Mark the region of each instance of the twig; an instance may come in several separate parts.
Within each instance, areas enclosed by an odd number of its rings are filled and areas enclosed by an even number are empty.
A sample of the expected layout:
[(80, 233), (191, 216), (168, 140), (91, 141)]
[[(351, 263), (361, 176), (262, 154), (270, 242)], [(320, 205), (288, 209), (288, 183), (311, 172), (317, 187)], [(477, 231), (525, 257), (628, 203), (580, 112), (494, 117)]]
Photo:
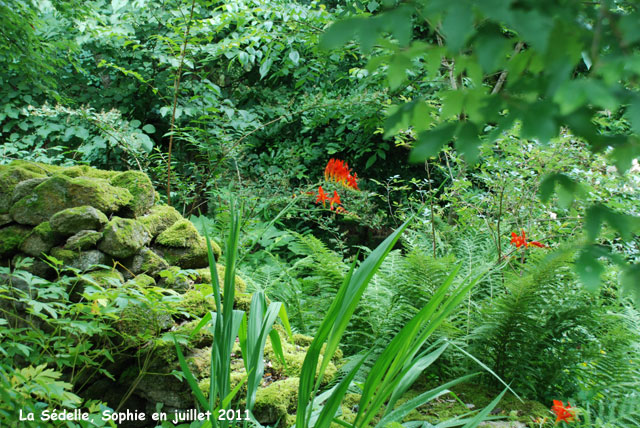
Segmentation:
[[(501, 89), (505, 81), (508, 74), (508, 70), (506, 69), (501, 72), (501, 73), (496, 84), (491, 93), (492, 95), (498, 93)], [(516, 45), (514, 49), (514, 53), (512, 56), (509, 61), (517, 54), (520, 52), (524, 45), (524, 42), (520, 41), (516, 44)]]

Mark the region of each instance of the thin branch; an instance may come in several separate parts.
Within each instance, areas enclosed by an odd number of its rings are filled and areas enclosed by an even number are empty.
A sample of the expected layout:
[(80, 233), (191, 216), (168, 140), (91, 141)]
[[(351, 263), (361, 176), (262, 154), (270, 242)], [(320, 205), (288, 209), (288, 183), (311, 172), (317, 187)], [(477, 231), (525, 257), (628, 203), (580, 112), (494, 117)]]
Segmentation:
[[(506, 79), (508, 74), (508, 70), (506, 69), (501, 72), (501, 73), (496, 84), (491, 93), (492, 95), (498, 93), (501, 89)], [(520, 52), (524, 45), (524, 42), (520, 41), (516, 44), (516, 45), (514, 49), (514, 53), (510, 59), (509, 62), (514, 57)]]
[(167, 205), (171, 205), (170, 192), (171, 166), (171, 159), (173, 140), (177, 100), (182, 69), (186, 52), (190, 27), (192, 21), (195, 4), (195, 0), (193, 0), (192, 3), (189, 19), (186, 26), (183, 45), (178, 69), (175, 77), (174, 90), (173, 105), (170, 129), (170, 136), (168, 152), (167, 169)]

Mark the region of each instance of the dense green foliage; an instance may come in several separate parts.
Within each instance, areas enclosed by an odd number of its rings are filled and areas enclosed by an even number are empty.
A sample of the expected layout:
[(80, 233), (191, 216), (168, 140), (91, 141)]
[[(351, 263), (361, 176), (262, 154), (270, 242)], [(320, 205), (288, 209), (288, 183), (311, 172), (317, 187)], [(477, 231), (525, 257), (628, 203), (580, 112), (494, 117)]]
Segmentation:
[[(199, 302), (159, 286), (108, 287), (50, 257), (57, 278), (48, 281), (28, 273), (18, 257), (0, 262), (0, 418), (13, 421), (20, 410), (60, 406), (98, 411), (122, 406), (145, 373), (152, 355), (177, 351), (183, 373), (175, 372), (203, 408), (245, 406), (251, 411), (268, 370), (262, 362), (267, 334), (275, 353), (286, 329), (312, 337), (296, 398), (280, 424), (364, 426), (422, 420), (440, 424), (452, 416), (430, 401), (446, 384), (459, 405), (465, 387), (454, 383), (481, 370), (474, 381), (496, 398), (507, 384), (521, 398), (541, 401), (548, 409), (556, 398), (580, 408), (575, 426), (611, 427), (640, 425), (640, 93), (640, 5), (633, 1), (605, 0), (592, 2), (391, 0), (365, 2), (164, 0), (0, 1), (0, 165), (17, 160), (146, 172), (163, 202), (169, 202), (204, 234), (230, 243), (222, 258), (229, 268), (217, 288), (193, 290)], [(214, 335), (210, 364), (213, 381), (202, 389), (180, 351), (200, 330)], [(116, 404), (89, 387), (96, 378), (110, 378), (114, 362), (125, 357), (141, 360), (139, 373), (129, 373), (126, 395)], [(244, 316), (223, 300), (232, 294), (235, 269), (255, 296)], [(330, 158), (345, 160), (358, 178), (357, 190), (324, 173)], [(246, 385), (231, 382), (235, 337), (239, 336)], [(338, 347), (345, 362), (331, 384), (322, 383), (324, 369)], [(161, 320), (200, 322), (190, 338), (169, 332)], [(550, 426), (555, 415), (532, 412), (510, 416), (537, 427)], [(139, 323), (138, 311), (151, 315), (144, 329), (125, 333), (118, 327)], [(0, 206), (0, 233), (13, 221)], [(460, 426), (480, 421), (458, 412)], [(176, 276), (188, 283), (194, 272), (175, 270)], [(321, 200), (319, 187), (340, 203)], [(242, 200), (241, 214), (234, 211), (232, 200)], [(277, 314), (284, 325), (271, 330)], [(496, 402), (479, 400), (476, 409)]]

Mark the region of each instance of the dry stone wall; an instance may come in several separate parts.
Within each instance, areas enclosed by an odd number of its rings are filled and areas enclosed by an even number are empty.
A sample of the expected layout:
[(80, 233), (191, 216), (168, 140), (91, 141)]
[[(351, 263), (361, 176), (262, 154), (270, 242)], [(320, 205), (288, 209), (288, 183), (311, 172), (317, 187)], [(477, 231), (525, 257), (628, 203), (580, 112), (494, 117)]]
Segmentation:
[[(24, 268), (34, 275), (53, 280), (56, 272), (50, 267), (52, 257), (105, 287), (163, 287), (178, 291), (181, 307), (187, 307), (191, 317), (202, 317), (209, 311), (216, 311), (214, 300), (200, 290), (211, 281), (206, 242), (192, 223), (172, 207), (161, 204), (149, 178), (143, 173), (135, 171), (118, 172), (98, 170), (85, 166), (61, 167), (23, 161), (15, 161), (8, 165), (0, 165), (0, 266), (13, 269), (20, 261), (28, 257), (34, 260)], [(255, 415), (261, 423), (284, 427), (292, 424), (297, 393), (298, 377), (310, 338), (296, 334), (292, 342), (283, 342), (286, 368), (280, 363), (268, 342), (265, 351), (265, 364), (269, 369), (256, 399)], [(153, 412), (158, 401), (164, 403), (166, 410), (192, 409), (195, 405), (189, 386), (170, 374), (179, 368), (173, 343), (157, 341), (147, 375), (136, 381), (136, 387), (126, 407), (140, 411)], [(168, 331), (181, 331), (188, 335), (197, 322), (177, 320), (166, 314), (153, 314), (141, 308), (127, 308), (128, 313), (115, 322), (115, 329), (128, 332), (153, 327), (158, 335)], [(117, 381), (104, 378), (95, 380), (86, 392), (88, 397), (104, 400), (114, 407), (130, 388), (127, 367), (137, 367), (138, 361), (116, 360), (109, 370)], [(190, 364), (203, 389), (207, 391), (211, 336), (202, 329), (185, 350)], [(249, 311), (251, 296), (244, 293), (245, 283), (236, 276), (236, 295), (234, 304), (237, 309)], [(239, 349), (235, 349), (232, 376), (234, 385), (246, 377)], [(0, 281), (19, 287), (17, 279), (0, 273)], [(325, 384), (336, 372), (336, 365), (331, 362)], [(189, 269), (191, 274), (189, 281), (177, 273), (182, 269)], [(220, 247), (212, 241), (215, 258), (220, 256)], [(224, 266), (217, 265), (218, 277), (224, 277)]]

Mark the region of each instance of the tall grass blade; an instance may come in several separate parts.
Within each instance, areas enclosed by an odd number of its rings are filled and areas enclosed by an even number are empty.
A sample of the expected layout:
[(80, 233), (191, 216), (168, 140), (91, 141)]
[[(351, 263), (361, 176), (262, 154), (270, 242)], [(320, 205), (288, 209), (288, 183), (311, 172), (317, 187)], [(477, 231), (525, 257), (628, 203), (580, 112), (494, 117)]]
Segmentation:
[[(411, 219), (402, 225), (391, 235), (387, 238), (369, 255), (356, 271), (354, 263), (345, 279), (309, 347), (301, 370), (296, 421), (296, 428), (307, 428), (311, 417), (309, 405), (313, 400), (325, 371), (335, 352), (346, 327), (368, 283), (380, 266), (384, 258), (389, 253)], [(327, 341), (322, 363), (316, 379), (316, 370), (322, 345)]]
[(205, 409), (210, 410), (209, 403), (200, 389), (197, 382), (195, 378), (191, 372), (186, 361), (179, 345), (176, 338), (174, 337), (177, 355), (179, 363), (184, 375), (187, 382), (195, 396), (198, 401)]
[(375, 428), (381, 428), (394, 421), (399, 422), (411, 411), (433, 399), (449, 392), (449, 388), (457, 384), (467, 380), (477, 375), (477, 373), (475, 374), (467, 375), (449, 382), (438, 387), (423, 393), (411, 399), (386, 415), (376, 424)]
[(499, 402), (507, 391), (507, 389), (504, 389), (501, 394), (497, 397), (488, 405), (474, 417), (466, 424), (465, 424), (463, 428), (473, 428), (477, 427), (480, 423), (484, 421), (487, 416)]

